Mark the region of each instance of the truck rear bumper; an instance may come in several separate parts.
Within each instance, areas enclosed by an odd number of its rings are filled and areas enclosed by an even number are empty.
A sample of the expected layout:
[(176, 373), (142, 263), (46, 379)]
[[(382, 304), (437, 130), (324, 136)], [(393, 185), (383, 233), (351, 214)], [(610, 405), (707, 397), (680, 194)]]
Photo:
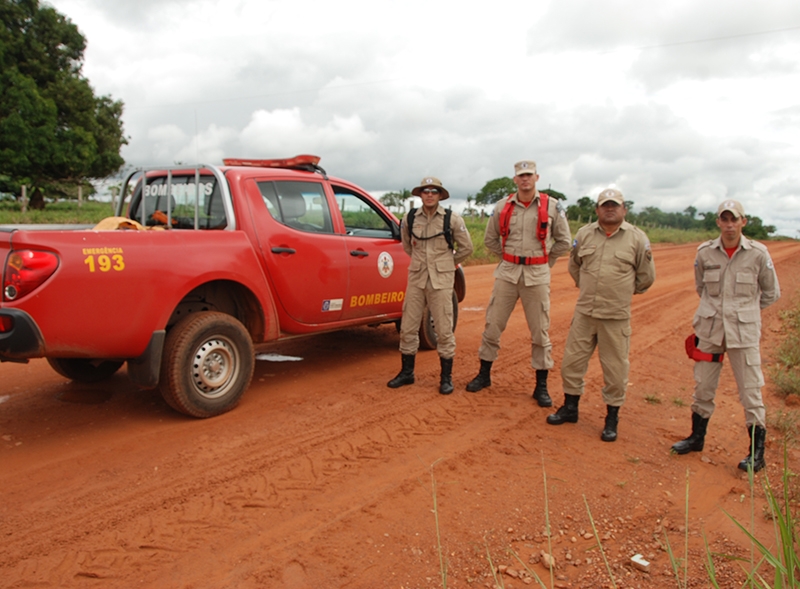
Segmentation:
[(40, 357), (44, 355), (44, 340), (42, 334), (33, 318), (25, 312), (17, 309), (0, 309), (0, 361), (23, 361), (29, 358)]

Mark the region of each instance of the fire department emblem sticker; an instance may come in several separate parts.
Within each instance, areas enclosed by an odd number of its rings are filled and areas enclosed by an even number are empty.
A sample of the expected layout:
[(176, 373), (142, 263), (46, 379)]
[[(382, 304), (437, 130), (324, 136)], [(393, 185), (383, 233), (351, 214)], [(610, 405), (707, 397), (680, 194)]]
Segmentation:
[(383, 278), (388, 278), (392, 275), (394, 267), (394, 262), (392, 256), (387, 252), (381, 252), (378, 258), (378, 270), (380, 274)]

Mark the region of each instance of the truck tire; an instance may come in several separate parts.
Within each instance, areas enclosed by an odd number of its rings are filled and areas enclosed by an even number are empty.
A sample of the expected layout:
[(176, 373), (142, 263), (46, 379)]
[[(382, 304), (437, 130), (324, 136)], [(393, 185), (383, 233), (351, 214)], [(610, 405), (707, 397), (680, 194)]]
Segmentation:
[[(426, 307), (423, 315), (423, 319), (419, 329), (420, 348), (430, 350), (436, 349), (438, 340), (435, 330), (434, 320), (430, 312)], [(455, 291), (452, 296), (453, 312), (453, 331), (455, 331), (458, 318), (458, 299)]]
[(216, 416), (234, 408), (251, 382), (254, 368), (254, 349), (249, 333), (237, 319), (225, 313), (213, 312), (196, 312), (185, 317), (169, 330), (166, 337), (161, 367), (159, 388), (164, 399), (173, 408), (187, 415), (200, 418)]
[(64, 377), (78, 382), (89, 383), (99, 382), (107, 379), (117, 372), (122, 365), (124, 361), (108, 360), (101, 360), (78, 358), (47, 358), (48, 364), (59, 374)]

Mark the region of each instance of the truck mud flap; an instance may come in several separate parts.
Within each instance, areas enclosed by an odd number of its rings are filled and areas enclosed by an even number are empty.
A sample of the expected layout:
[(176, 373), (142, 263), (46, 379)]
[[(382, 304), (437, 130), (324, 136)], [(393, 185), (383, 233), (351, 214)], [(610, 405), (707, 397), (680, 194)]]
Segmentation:
[(128, 359), (127, 364), (127, 369), (129, 377), (136, 385), (146, 389), (154, 389), (159, 385), (160, 368), (166, 332), (164, 329), (153, 332), (149, 343), (143, 354), (136, 358)]

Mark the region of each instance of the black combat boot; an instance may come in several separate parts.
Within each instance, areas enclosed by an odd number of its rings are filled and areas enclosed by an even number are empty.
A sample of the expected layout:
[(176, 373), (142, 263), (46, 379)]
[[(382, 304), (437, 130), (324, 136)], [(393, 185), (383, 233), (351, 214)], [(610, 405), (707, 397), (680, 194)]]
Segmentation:
[(440, 386), (439, 390), (440, 394), (447, 395), (451, 394), (453, 392), (454, 388), (451, 375), (452, 374), (453, 358), (446, 358), (440, 357), (441, 372), (440, 381)]
[(738, 466), (739, 469), (745, 471), (752, 467), (754, 473), (759, 471), (764, 468), (766, 464), (764, 456), (766, 435), (766, 429), (760, 426), (756, 425), (747, 429), (751, 439), (751, 450), (746, 458), (741, 461)]
[(616, 441), (617, 437), (618, 415), (619, 407), (615, 406), (607, 405), (607, 415), (605, 419), (605, 427), (601, 434), (601, 441), (610, 442)]
[(398, 375), (387, 383), (387, 386), (391, 388), (397, 388), (405, 385), (409, 385), (415, 382), (414, 372), (415, 362), (415, 355), (407, 354), (402, 354), (402, 368)]
[(670, 450), (678, 454), (685, 454), (694, 451), (702, 451), (704, 447), (704, 439), (706, 434), (709, 418), (704, 418), (694, 412), (692, 414), (692, 431), (689, 437), (674, 444)]
[(564, 405), (557, 410), (556, 413), (549, 415), (546, 420), (548, 424), (555, 425), (560, 425), (564, 423), (577, 423), (578, 419), (578, 404), (581, 396), (575, 395), (565, 394)]
[(536, 370), (536, 386), (533, 392), (533, 399), (536, 400), (540, 407), (552, 407), (552, 400), (548, 393), (547, 386), (548, 370)]
[(492, 365), (492, 361), (480, 360), (480, 369), (478, 375), (466, 385), (466, 390), (469, 392), (477, 392), (491, 385), (490, 373)]

